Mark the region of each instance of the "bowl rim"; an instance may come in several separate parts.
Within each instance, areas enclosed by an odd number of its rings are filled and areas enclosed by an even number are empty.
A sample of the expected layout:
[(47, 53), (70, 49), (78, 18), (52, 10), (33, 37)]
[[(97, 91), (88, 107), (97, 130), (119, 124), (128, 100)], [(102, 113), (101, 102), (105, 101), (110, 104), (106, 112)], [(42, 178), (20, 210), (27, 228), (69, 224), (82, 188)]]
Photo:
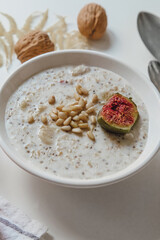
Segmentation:
[[(41, 170), (37, 168), (32, 168), (32, 165), (28, 165), (20, 160), (15, 153), (10, 150), (0, 132), (0, 145), (3, 150), (10, 159), (20, 167), (31, 174), (40, 178), (59, 185), (64, 186), (78, 188), (88, 188), (97, 187), (101, 186), (108, 185), (118, 182), (127, 178), (133, 175), (138, 172), (150, 162), (155, 154), (157, 153), (160, 147), (160, 138), (158, 143), (155, 147), (153, 151), (141, 162), (139, 162), (136, 166), (129, 168), (130, 164), (127, 168), (125, 168), (120, 171), (110, 175), (99, 178), (91, 179), (84, 179), (66, 178), (53, 175), (52, 176)], [(144, 82), (151, 88), (153, 93), (157, 99), (160, 105), (160, 96), (158, 91), (151, 81), (147, 81), (147, 76), (134, 67), (131, 67), (127, 64), (122, 61), (115, 58), (107, 54), (95, 51), (89, 50), (61, 50), (59, 51), (46, 53), (33, 58), (24, 63), (17, 68), (14, 72), (9, 75), (0, 90), (0, 97), (6, 86), (17, 73), (27, 66), (39, 60), (47, 57), (52, 55), (73, 53), (77, 54), (79, 53), (90, 54), (91, 56), (95, 55), (106, 58), (117, 63), (124, 67), (129, 69), (131, 71), (135, 72), (140, 75)]]

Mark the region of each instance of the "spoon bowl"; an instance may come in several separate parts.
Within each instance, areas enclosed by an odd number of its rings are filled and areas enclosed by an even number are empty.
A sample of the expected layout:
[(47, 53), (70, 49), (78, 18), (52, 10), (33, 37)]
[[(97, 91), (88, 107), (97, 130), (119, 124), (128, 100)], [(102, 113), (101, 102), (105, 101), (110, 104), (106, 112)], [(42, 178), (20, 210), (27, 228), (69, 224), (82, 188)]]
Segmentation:
[(160, 18), (150, 13), (144, 12), (140, 12), (137, 19), (137, 25), (139, 33), (144, 43), (154, 57), (160, 61)]

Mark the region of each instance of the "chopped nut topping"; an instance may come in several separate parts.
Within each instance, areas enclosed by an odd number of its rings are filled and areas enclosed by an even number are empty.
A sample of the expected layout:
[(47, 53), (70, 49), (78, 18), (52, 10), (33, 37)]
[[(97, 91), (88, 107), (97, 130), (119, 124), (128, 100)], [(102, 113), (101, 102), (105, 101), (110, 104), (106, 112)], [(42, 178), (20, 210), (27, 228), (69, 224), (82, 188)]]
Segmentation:
[(52, 144), (54, 132), (54, 128), (47, 125), (46, 127), (46, 125), (42, 125), (39, 130), (39, 131), (38, 135), (42, 142), (44, 142), (46, 144)]
[(82, 75), (90, 71), (90, 68), (87, 67), (83, 65), (80, 65), (76, 67), (72, 70), (72, 76), (75, 76)]

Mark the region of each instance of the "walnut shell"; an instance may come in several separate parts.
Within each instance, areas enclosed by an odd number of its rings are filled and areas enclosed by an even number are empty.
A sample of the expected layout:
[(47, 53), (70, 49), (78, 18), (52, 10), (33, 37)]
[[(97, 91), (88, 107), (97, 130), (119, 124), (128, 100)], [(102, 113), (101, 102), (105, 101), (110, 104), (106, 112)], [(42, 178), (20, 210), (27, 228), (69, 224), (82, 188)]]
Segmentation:
[(90, 4), (84, 6), (79, 13), (78, 16), (77, 20), (78, 26), (80, 33), (88, 38), (96, 40), (101, 38), (104, 34), (106, 30), (107, 24), (107, 16), (105, 10), (99, 5), (94, 3), (90, 3)]
[(19, 40), (16, 44), (14, 49), (17, 55), (17, 57), (21, 62), (22, 63), (36, 56), (44, 53), (49, 52), (54, 50), (54, 43), (50, 40), (48, 35), (47, 34), (47, 33), (40, 31), (32, 31), (28, 33), (21, 38)]

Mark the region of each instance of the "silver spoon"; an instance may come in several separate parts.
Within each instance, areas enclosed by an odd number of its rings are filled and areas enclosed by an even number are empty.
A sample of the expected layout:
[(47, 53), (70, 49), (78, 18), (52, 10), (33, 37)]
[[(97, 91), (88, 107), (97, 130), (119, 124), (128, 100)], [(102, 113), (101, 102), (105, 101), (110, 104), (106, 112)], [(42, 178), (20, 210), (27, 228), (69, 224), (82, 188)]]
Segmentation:
[[(137, 25), (139, 33), (144, 43), (149, 50), (153, 55), (156, 58), (160, 61), (160, 18), (152, 14), (145, 12), (140, 12), (137, 19)], [(160, 92), (160, 63), (156, 61), (151, 61), (148, 66), (148, 71), (150, 78), (152, 82), (157, 88)]]
[(160, 61), (160, 18), (152, 14), (145, 12), (140, 12), (138, 16), (137, 23), (138, 30), (141, 37), (144, 43), (149, 50), (153, 55), (154, 57)]
[(150, 78), (153, 83), (157, 88), (159, 91), (160, 93), (160, 63), (157, 61), (151, 61), (148, 66), (148, 71)]

